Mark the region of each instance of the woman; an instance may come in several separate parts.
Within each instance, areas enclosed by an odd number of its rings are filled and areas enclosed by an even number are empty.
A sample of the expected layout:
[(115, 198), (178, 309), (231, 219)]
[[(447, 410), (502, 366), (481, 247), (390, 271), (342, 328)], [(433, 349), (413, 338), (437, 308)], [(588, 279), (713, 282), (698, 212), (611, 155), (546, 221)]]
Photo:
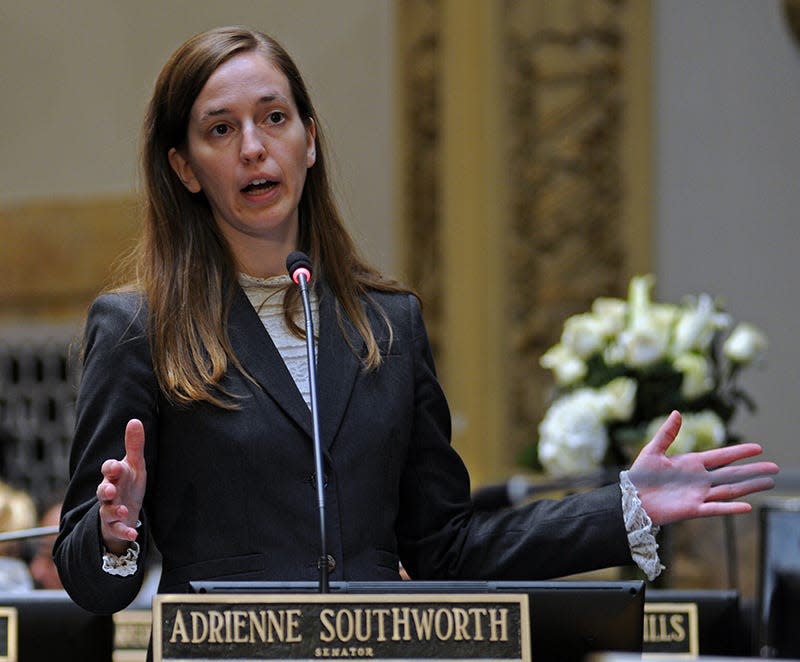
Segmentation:
[(286, 255), (299, 248), (313, 260), (320, 425), (324, 454), (331, 580), (399, 580), (399, 561), (413, 578), (543, 578), (631, 562), (631, 554), (652, 574), (659, 571), (652, 526), (683, 518), (747, 511), (746, 503), (724, 502), (771, 486), (772, 462), (725, 468), (726, 464), (761, 452), (754, 443), (669, 459), (664, 454), (681, 425), (675, 412), (618, 484), (556, 502), (542, 502), (499, 514), (472, 511), (466, 468), (449, 445), (450, 413), (437, 381), (417, 298), (361, 261), (334, 206), (327, 178), (321, 129), (301, 76), (285, 51), (269, 37), (243, 28), (220, 28), (189, 39), (167, 62), (157, 82), (146, 120), (143, 163), (147, 193), (147, 210), (134, 287), (101, 296), (89, 310), (71, 472), (55, 554), (63, 584), (75, 601), (91, 611), (112, 612), (126, 607), (137, 594), (151, 540), (163, 555), (160, 592), (186, 592), (192, 579), (316, 580), (319, 540), (309, 397), (298, 298), (285, 273)]

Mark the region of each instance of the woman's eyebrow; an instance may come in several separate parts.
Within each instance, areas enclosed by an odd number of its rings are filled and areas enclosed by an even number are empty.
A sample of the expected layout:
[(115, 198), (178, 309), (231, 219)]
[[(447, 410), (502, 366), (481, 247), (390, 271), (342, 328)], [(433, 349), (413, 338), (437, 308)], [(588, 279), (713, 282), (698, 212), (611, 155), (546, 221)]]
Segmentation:
[[(257, 102), (259, 105), (263, 105), (278, 101), (285, 103), (288, 103), (288, 99), (284, 95), (277, 93), (272, 93), (260, 97)], [(222, 107), (204, 111), (199, 118), (201, 122), (207, 118), (212, 118), (232, 113), (230, 109), (226, 107)]]

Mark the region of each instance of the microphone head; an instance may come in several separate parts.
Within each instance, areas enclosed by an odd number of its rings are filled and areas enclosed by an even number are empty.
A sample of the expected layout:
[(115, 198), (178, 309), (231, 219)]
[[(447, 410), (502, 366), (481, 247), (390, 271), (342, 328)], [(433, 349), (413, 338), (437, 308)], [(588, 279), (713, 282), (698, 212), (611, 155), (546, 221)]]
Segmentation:
[(286, 263), (287, 271), (295, 283), (299, 284), (301, 275), (305, 276), (306, 283), (311, 280), (311, 271), (312, 265), (308, 256), (304, 253), (300, 251), (294, 251), (287, 256)]

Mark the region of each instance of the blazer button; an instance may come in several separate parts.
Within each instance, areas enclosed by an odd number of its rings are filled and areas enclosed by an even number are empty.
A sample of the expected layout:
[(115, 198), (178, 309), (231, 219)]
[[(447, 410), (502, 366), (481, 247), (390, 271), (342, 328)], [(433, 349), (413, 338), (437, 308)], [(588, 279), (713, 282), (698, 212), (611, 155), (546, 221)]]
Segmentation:
[[(327, 560), (327, 565), (328, 573), (332, 573), (335, 569), (336, 565), (336, 561), (332, 555), (329, 554), (326, 556)], [(319, 570), (323, 561), (319, 558), (315, 564), (309, 564), (310, 568), (315, 566)]]
[[(311, 487), (316, 488), (316, 472), (312, 472), (307, 478), (306, 481)], [(327, 474), (323, 474), (323, 487), (328, 487), (328, 478)]]

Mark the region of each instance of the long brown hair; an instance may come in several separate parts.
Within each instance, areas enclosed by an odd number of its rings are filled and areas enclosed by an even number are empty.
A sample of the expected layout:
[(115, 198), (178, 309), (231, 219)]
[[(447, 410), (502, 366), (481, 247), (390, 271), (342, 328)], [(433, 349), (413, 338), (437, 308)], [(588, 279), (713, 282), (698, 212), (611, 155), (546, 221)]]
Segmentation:
[[(316, 123), (316, 161), (308, 172), (299, 204), (298, 249), (310, 255), (315, 273), (325, 281), (336, 300), (341, 323), (347, 317), (366, 343), (365, 370), (377, 369), (382, 359), (363, 304), (370, 290), (409, 291), (394, 281), (388, 280), (360, 258), (333, 199), (324, 156), (325, 142), (307, 88), (294, 62), (282, 46), (268, 35), (241, 27), (221, 27), (194, 36), (177, 49), (159, 74), (145, 119), (141, 160), (145, 191), (145, 209), (143, 230), (133, 258), (136, 273), (134, 286), (144, 293), (149, 313), (149, 332), (155, 373), (163, 392), (178, 403), (201, 400), (225, 407), (235, 407), (218, 383), (231, 363), (245, 374), (229, 342), (226, 325), (236, 286), (236, 273), (232, 254), (215, 221), (204, 193), (189, 193), (169, 165), (168, 152), (185, 144), (192, 105), (210, 76), (222, 64), (238, 54), (257, 51), (286, 76), (297, 108), (305, 124)], [(288, 290), (284, 302), (284, 314), (291, 331), (301, 336), (303, 332), (292, 320), (291, 312), (298, 303), (295, 288)], [(379, 311), (390, 330), (388, 318)]]

